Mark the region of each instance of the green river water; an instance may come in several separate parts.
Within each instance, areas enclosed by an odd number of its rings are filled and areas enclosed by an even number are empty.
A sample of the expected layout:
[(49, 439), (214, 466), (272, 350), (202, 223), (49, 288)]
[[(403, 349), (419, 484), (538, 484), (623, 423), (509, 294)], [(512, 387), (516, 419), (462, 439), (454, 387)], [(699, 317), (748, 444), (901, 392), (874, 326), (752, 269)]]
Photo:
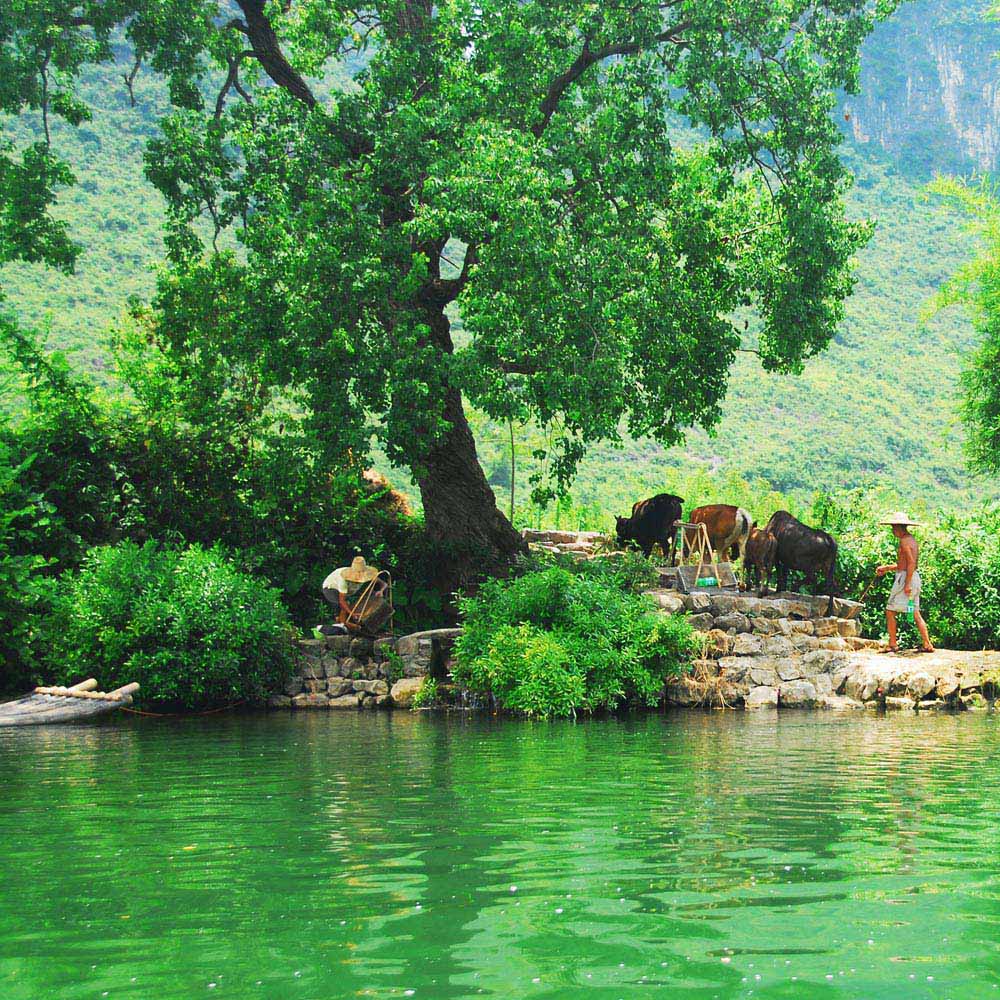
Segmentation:
[(344, 997), (497, 998), (769, 997), (1000, 998), (1000, 723), (996, 717), (677, 714), (553, 724), (419, 714), (318, 713), (233, 715), (174, 720), (127, 718), (96, 726), (0, 731), (0, 1000), (223, 997), (325, 1000)]

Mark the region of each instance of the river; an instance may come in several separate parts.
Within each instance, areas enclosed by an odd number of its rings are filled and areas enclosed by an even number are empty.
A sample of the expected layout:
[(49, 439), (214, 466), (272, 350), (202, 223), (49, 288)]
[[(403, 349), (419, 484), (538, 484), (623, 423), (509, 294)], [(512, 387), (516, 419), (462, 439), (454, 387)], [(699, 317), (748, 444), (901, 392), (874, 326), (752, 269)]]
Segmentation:
[(343, 997), (496, 998), (769, 997), (1000, 998), (1000, 720), (983, 714), (961, 716), (687, 713), (552, 724), (420, 714), (301, 712), (154, 720), (132, 717), (90, 727), (0, 730), (0, 997), (4, 1000), (225, 997), (330, 1000)]

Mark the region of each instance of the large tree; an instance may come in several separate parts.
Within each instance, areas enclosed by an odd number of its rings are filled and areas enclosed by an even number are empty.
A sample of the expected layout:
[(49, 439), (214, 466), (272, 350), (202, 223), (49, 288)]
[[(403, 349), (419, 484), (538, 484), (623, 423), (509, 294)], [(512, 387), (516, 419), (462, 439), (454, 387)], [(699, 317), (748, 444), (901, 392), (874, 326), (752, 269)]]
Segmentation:
[[(362, 6), (322, 0), (47, 0), (6, 0), (0, 19), (0, 106), (78, 119), (84, 114), (72, 82), (84, 62), (112, 58), (114, 42), (127, 41), (139, 63), (168, 77), (173, 108), (148, 152), (148, 174), (169, 203), (169, 268), (155, 302), (162, 332), (175, 348), (251, 357), (308, 413), (332, 456), (365, 453), (376, 438), (394, 462), (411, 468), (421, 492), (428, 531), (441, 542), (449, 583), (504, 565), (522, 546), (485, 482), (464, 410), (469, 402), (496, 418), (534, 419), (556, 428), (555, 478), (565, 483), (588, 442), (617, 436), (622, 426), (673, 445), (688, 427), (715, 423), (741, 334), (752, 320), (752, 348), (767, 370), (794, 371), (830, 342), (851, 287), (850, 257), (868, 238), (868, 227), (846, 221), (842, 196), (849, 179), (836, 154), (835, 91), (855, 86), (859, 44), (894, 0), (614, 0), (377, 0)], [(45, 229), (46, 198), (57, 168), (43, 143), (18, 167), (10, 150), (0, 169), (34, 178), (39, 241), (63, 236)], [(0, 171), (0, 240), (11, 242), (11, 189)]]

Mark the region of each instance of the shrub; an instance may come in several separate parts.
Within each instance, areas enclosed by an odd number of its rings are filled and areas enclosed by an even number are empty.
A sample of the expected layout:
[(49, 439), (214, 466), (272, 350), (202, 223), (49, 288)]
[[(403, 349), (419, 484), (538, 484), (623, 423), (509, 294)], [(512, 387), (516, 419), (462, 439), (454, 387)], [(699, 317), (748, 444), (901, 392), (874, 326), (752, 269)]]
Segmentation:
[(626, 705), (655, 705), (667, 675), (679, 673), (694, 647), (691, 627), (682, 619), (662, 616), (649, 601), (591, 574), (574, 574), (560, 566), (528, 573), (512, 581), (488, 580), (476, 596), (459, 601), (464, 629), (456, 644), (455, 680), (477, 694), (493, 697), (501, 708), (535, 717), (568, 716), (579, 710), (590, 712)]
[[(920, 547), (920, 571), (923, 585), (921, 604), (933, 639), (946, 646), (961, 649), (995, 648), (1000, 642), (1000, 510), (986, 506), (968, 515), (915, 513), (925, 525), (915, 530)], [(839, 542), (837, 582), (843, 592), (856, 597), (871, 579), (877, 565), (895, 562), (897, 545), (888, 528), (878, 523), (887, 510), (900, 506), (898, 499), (882, 494), (872, 494), (858, 490), (836, 497), (820, 497), (813, 507), (814, 523), (832, 532)], [(885, 632), (884, 605), (892, 579), (891, 575), (873, 589), (860, 618), (865, 635), (880, 635)], [(900, 616), (901, 642), (914, 644), (918, 639), (915, 629)]]
[(51, 590), (51, 582), (43, 575), (49, 561), (31, 550), (39, 535), (47, 531), (51, 509), (42, 499), (24, 488), (23, 477), (31, 459), (14, 465), (7, 447), (0, 440), (0, 692), (8, 692), (31, 685), (34, 680), (34, 622), (46, 606)]
[(179, 551), (149, 542), (141, 546), (128, 542), (91, 551), (79, 573), (62, 577), (52, 612), (45, 624), (45, 652), (54, 675), (69, 682), (93, 674), (107, 690), (138, 680), (143, 703), (200, 708), (242, 701), (256, 704), (285, 680), (292, 666), (291, 629), (277, 591), (236, 569), (221, 550), (193, 546)]

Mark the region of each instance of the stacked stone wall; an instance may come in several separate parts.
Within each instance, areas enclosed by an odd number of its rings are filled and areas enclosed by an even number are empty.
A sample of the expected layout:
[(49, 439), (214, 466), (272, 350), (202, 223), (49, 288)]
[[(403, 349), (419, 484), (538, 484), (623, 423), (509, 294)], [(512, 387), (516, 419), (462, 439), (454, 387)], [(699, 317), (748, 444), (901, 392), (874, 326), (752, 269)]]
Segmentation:
[(410, 706), (425, 677), (429, 676), (445, 678), (449, 675), (452, 648), (459, 629), (438, 629), (394, 638), (370, 639), (347, 636), (329, 636), (322, 639), (301, 640), (298, 644), (299, 663), (296, 671), (283, 690), (269, 698), (271, 708), (353, 709), (379, 709)]

